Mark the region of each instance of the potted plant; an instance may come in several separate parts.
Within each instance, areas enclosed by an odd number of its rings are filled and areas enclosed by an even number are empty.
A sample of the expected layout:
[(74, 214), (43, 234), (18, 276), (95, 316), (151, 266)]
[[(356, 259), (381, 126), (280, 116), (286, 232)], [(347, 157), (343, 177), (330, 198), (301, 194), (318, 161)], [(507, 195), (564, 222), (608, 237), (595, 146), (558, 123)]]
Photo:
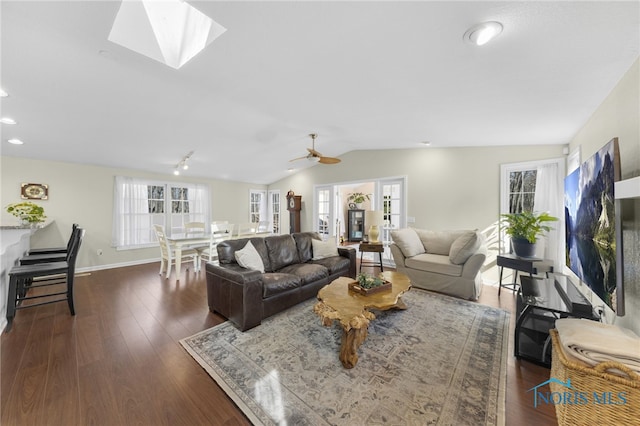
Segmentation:
[(27, 201), (25, 202), (15, 203), (9, 204), (6, 208), (7, 212), (20, 219), (22, 225), (27, 226), (35, 226), (40, 223), (45, 221), (46, 217), (44, 213), (44, 208), (32, 202)]
[(549, 231), (553, 228), (545, 223), (559, 220), (546, 212), (538, 213), (525, 211), (526, 212), (503, 214), (501, 216), (501, 223), (505, 228), (506, 234), (510, 236), (514, 252), (517, 256), (524, 257), (533, 257), (535, 253), (535, 247), (538, 237)]
[(353, 192), (355, 193), (350, 193), (348, 196), (348, 201), (355, 203), (358, 208), (362, 208), (362, 204), (366, 201), (370, 201), (370, 194), (365, 194), (361, 192)]

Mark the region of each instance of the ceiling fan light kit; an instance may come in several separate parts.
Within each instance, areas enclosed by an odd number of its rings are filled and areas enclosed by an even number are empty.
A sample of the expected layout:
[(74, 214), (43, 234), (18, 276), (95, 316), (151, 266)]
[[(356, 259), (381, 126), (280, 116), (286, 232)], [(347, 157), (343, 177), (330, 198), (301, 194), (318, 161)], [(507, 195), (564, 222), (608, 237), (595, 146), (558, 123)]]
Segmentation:
[(318, 134), (312, 133), (308, 135), (312, 138), (312, 148), (306, 148), (310, 152), (306, 156), (300, 157), (290, 160), (290, 162), (296, 161), (307, 158), (306, 159), (311, 162), (325, 164), (336, 164), (342, 161), (338, 158), (330, 157), (325, 157), (319, 152), (315, 150), (315, 140)]

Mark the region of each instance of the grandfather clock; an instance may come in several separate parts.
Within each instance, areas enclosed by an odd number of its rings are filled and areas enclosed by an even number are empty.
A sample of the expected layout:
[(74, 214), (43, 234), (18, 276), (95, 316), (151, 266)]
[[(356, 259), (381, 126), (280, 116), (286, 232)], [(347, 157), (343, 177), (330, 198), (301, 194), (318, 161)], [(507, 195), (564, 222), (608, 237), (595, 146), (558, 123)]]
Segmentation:
[(290, 213), (290, 233), (300, 232), (300, 222), (301, 200), (301, 195), (296, 195), (290, 190), (287, 194), (287, 208)]

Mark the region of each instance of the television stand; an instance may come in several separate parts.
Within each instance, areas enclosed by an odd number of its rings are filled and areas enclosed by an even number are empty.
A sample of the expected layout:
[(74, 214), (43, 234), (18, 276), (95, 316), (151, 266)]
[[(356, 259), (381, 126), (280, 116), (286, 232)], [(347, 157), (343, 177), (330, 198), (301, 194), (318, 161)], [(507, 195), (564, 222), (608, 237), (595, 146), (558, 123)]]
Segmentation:
[(514, 335), (514, 356), (549, 368), (551, 364), (551, 352), (549, 330), (555, 327), (555, 320), (559, 318), (584, 318), (594, 320), (599, 320), (598, 316), (594, 314), (591, 306), (588, 302), (565, 276), (552, 274), (551, 278), (532, 277), (524, 275), (520, 276), (521, 285), (518, 290), (516, 306), (517, 318)]

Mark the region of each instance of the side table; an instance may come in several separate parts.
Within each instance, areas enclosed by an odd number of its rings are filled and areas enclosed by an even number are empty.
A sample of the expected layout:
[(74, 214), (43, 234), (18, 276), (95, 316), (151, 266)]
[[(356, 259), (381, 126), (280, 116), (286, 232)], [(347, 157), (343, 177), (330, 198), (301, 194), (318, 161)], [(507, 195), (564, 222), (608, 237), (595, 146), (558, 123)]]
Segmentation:
[[(366, 266), (379, 266), (381, 271), (384, 272), (383, 267), (382, 258), (382, 254), (384, 251), (384, 246), (381, 241), (380, 243), (362, 243), (359, 245), (360, 257), (360, 265), (359, 272), (361, 272), (363, 264)], [(378, 253), (379, 257), (379, 263), (375, 263), (375, 254), (373, 262), (363, 262), (363, 254), (364, 252)]]
[[(497, 256), (496, 265), (500, 267), (499, 274), (499, 287), (498, 296), (500, 296), (502, 286), (515, 291), (519, 285), (517, 279), (518, 271), (527, 273), (531, 276), (541, 273), (545, 273), (548, 279), (548, 274), (553, 272), (553, 261), (551, 260), (538, 258), (525, 258), (519, 257), (514, 254), (502, 254)], [(506, 267), (513, 270), (515, 275), (512, 283), (502, 284), (503, 269)]]

